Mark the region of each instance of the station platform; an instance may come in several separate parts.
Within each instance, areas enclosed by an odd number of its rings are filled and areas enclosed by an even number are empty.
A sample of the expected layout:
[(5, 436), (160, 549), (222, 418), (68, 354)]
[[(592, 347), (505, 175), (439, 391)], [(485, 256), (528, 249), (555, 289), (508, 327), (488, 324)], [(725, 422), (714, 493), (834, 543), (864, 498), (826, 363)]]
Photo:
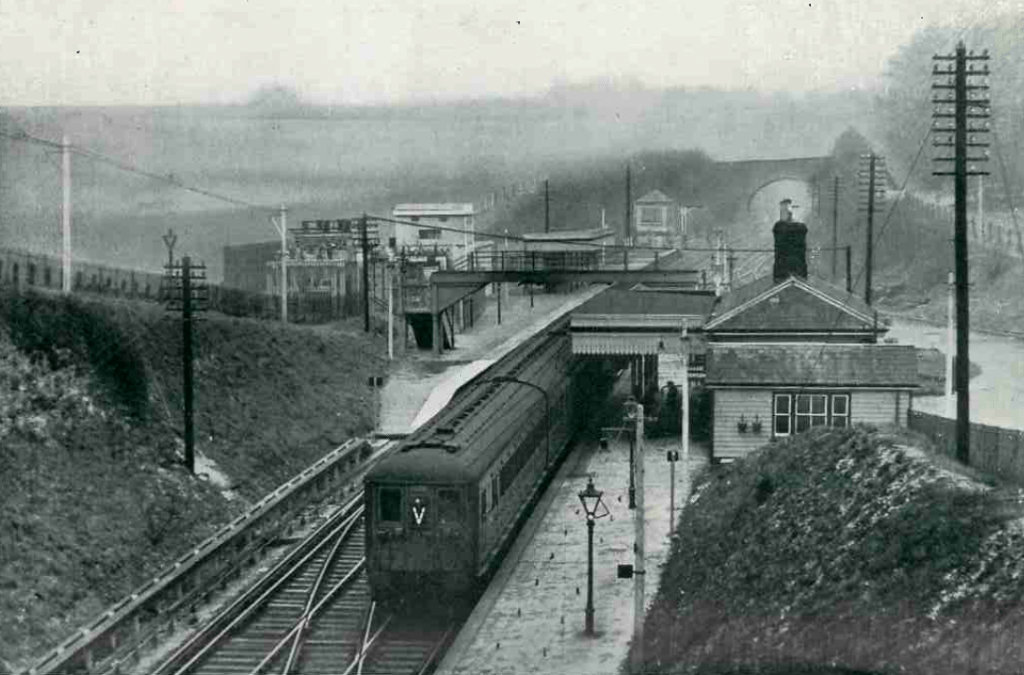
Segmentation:
[[(612, 438), (606, 451), (596, 446), (578, 447), (563, 466), (436, 672), (445, 675), (514, 675), (531, 673), (586, 674), (618, 673), (628, 653), (633, 627), (634, 580), (616, 579), (618, 563), (633, 563), (634, 512), (628, 508), (629, 450), (627, 437)], [(645, 441), (645, 536), (646, 605), (654, 598), (660, 578), (661, 566), (669, 553), (670, 485), (666, 449), (679, 449), (679, 436)], [(594, 579), (595, 637), (584, 635), (587, 582), (587, 527), (578, 495), (591, 475), (611, 515), (596, 522), (594, 541)], [(689, 493), (688, 477), (708, 463), (707, 444), (690, 443), (689, 471), (684, 471), (682, 461), (675, 466), (677, 515)], [(607, 426), (619, 424), (618, 420), (608, 420)]]
[(492, 298), (473, 326), (456, 334), (456, 347), (438, 356), (427, 350), (418, 350), (413, 346), (393, 362), (391, 370), (379, 394), (377, 431), (379, 435), (393, 437), (406, 435), (442, 409), (460, 386), (550, 323), (606, 289), (606, 285), (595, 285), (566, 293), (534, 294), (532, 308), (530, 296), (523, 294), (510, 294), (502, 304), (502, 323), (498, 325), (496, 299)]

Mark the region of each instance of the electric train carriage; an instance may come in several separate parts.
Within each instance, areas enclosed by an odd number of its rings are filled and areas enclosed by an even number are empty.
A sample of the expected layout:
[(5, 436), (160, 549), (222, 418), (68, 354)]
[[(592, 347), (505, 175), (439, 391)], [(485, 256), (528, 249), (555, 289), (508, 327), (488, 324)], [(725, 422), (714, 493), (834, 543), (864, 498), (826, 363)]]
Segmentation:
[(553, 470), (591, 408), (605, 399), (612, 377), (600, 362), (574, 359), (568, 335), (548, 332), (533, 339), (460, 389), (452, 403), (407, 438), (365, 477), (366, 521), (366, 563), (374, 597), (381, 599), (419, 595), (446, 598), (471, 595), (494, 568), (549, 473)]

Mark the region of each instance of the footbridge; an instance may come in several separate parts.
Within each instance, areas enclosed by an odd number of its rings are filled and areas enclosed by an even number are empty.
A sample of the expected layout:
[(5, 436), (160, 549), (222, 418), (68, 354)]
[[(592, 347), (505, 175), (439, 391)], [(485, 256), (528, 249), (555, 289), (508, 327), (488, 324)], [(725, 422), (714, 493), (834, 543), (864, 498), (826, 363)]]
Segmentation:
[[(553, 286), (624, 283), (692, 290), (706, 287), (706, 275), (696, 268), (683, 268), (682, 252), (626, 247), (602, 247), (594, 250), (528, 251), (480, 250), (467, 255), (460, 269), (433, 272), (424, 284), (406, 284), (402, 292), (404, 314), (421, 346), (430, 345), (435, 353), (454, 346), (456, 316), (466, 316), (462, 304), (475, 301), (488, 285), (510, 283), (531, 286)], [(497, 293), (499, 320), (501, 311), (501, 291)], [(471, 309), (467, 315), (471, 317), (475, 314)]]

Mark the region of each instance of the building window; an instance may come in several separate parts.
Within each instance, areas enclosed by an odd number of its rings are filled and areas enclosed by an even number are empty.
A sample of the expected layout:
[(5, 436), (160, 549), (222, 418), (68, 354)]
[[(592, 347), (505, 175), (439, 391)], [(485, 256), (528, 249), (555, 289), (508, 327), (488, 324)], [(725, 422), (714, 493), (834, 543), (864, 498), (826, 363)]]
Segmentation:
[(796, 394), (795, 429), (797, 433), (804, 431), (814, 426), (821, 426), (827, 424), (828, 402), (828, 396), (824, 394)]
[(440, 222), (444, 223), (448, 221), (448, 216), (440, 216), (439, 218)]
[(849, 401), (850, 395), (846, 393), (816, 393), (800, 394), (776, 393), (773, 399), (773, 436), (788, 436), (794, 433), (799, 433), (816, 426), (848, 427), (850, 422)]
[(435, 240), (440, 239), (441, 231), (437, 229), (432, 228), (428, 229), (419, 229), (419, 236), (420, 240)]
[(849, 395), (845, 394), (837, 394), (832, 396), (831, 417), (831, 425), (834, 427), (849, 427)]
[(640, 207), (640, 217), (639, 219), (641, 223), (660, 224), (662, 223), (662, 209), (659, 207)]
[(381, 488), (380, 493), (380, 520), (383, 522), (401, 522), (402, 518), (402, 494), (400, 488)]
[(791, 433), (791, 414), (792, 396), (784, 394), (776, 394), (774, 400), (774, 426), (773, 430), (775, 436), (789, 436)]
[(412, 222), (419, 222), (420, 218), (419, 216), (412, 216), (411, 219)]

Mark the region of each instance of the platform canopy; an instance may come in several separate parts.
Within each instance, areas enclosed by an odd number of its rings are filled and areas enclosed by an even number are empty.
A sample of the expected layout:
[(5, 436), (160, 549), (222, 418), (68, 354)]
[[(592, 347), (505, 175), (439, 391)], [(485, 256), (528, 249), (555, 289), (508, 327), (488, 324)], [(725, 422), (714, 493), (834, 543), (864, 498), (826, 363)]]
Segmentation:
[(677, 352), (680, 347), (680, 339), (684, 324), (691, 339), (701, 334), (703, 325), (715, 300), (714, 293), (709, 291), (694, 291), (666, 290), (639, 284), (628, 285), (620, 284), (608, 289), (572, 312), (570, 324), (574, 354), (621, 356), (652, 355)]

